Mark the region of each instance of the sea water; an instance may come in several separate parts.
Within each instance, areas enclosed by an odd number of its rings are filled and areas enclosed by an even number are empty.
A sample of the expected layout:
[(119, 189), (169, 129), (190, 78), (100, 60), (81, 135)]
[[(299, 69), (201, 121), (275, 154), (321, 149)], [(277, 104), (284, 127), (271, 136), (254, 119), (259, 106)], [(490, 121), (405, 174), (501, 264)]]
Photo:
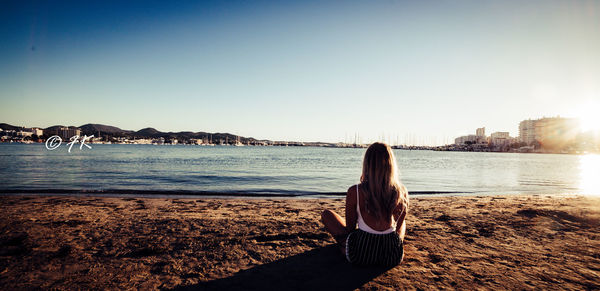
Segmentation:
[[(91, 144), (92, 149), (75, 147), (69, 153), (66, 145), (50, 151), (43, 144), (5, 144), (0, 144), (0, 193), (104, 193), (138, 195), (172, 194), (199, 195), (215, 195), (336, 196), (343, 195), (349, 187), (359, 181), (365, 148), (250, 146), (134, 145), (108, 144)], [(452, 195), (516, 194), (523, 193), (550, 194), (599, 194), (600, 190), (596, 183), (600, 159), (596, 156), (573, 155), (424, 151), (394, 150), (400, 171), (400, 178), (411, 194)]]

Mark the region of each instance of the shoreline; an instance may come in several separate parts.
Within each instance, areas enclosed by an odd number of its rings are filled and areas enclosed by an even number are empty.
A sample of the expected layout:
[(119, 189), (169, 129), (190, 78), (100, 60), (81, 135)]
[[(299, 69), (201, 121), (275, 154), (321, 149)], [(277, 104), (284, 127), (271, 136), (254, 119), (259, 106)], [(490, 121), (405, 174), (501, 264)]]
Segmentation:
[[(450, 152), (464, 152), (499, 153), (524, 154), (539, 154), (562, 155), (595, 155), (600, 154), (600, 151), (589, 150), (571, 151), (553, 151), (545, 149), (541, 149), (530, 151), (517, 151), (519, 150), (502, 151), (487, 149), (482, 150), (456, 149), (447, 149), (448, 145), (434, 146), (421, 146), (396, 145), (391, 146), (394, 150), (411, 151), (427, 151)], [(328, 148), (361, 149), (365, 149), (369, 146), (365, 144), (359, 145), (339, 145), (322, 142), (307, 142), (315, 144), (306, 144), (302, 145), (296, 144), (258, 145), (242, 145), (245, 147), (303, 147)], [(170, 144), (126, 143), (114, 143), (92, 142), (88, 142), (89, 145), (133, 145), (156, 146), (178, 146), (223, 147), (240, 147), (233, 144)], [(44, 144), (46, 142), (38, 142), (4, 141), (0, 141), (0, 144), (23, 144), (27, 145)]]
[(0, 284), (9, 289), (40, 288), (121, 289), (125, 288), (162, 289), (215, 289), (232, 288), (261, 289), (267, 286), (285, 288), (400, 289), (460, 288), (557, 289), (598, 289), (600, 285), (600, 198), (585, 196), (504, 195), (484, 196), (411, 197), (411, 206), (408, 214), (404, 263), (390, 269), (362, 268), (350, 266), (337, 251), (332, 237), (326, 233), (320, 221), (320, 212), (327, 207), (343, 215), (344, 199), (264, 199), (152, 198), (0, 195)]
[[(316, 192), (312, 193), (308, 192), (290, 191), (283, 193), (257, 192), (239, 192), (235, 191), (229, 192), (208, 191), (156, 190), (99, 190), (91, 191), (83, 190), (57, 189), (33, 190), (35, 189), (6, 190), (0, 189), (0, 196), (34, 196), (89, 197), (122, 198), (149, 198), (172, 199), (283, 199), (336, 199), (345, 198), (346, 192), (336, 192), (326, 193)], [(495, 196), (529, 196), (540, 197), (544, 196), (553, 197), (600, 197), (600, 196), (581, 193), (508, 193), (466, 192), (440, 191), (416, 191), (408, 193), (410, 198), (460, 197), (475, 197), (479, 198)]]

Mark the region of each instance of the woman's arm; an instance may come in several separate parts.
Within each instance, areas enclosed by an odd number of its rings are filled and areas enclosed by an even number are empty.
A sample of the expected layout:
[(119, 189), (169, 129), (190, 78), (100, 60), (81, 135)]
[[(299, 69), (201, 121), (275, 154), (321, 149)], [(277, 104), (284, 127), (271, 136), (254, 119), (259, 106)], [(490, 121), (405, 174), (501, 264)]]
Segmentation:
[(357, 221), (356, 202), (357, 204), (356, 198), (357, 194), (356, 193), (356, 186), (352, 186), (347, 190), (346, 203), (345, 211), (346, 223), (346, 230), (348, 233), (356, 229)]
[(397, 224), (396, 232), (398, 233), (401, 240), (404, 241), (405, 234), (406, 230), (406, 225), (405, 221), (402, 221), (402, 223), (398, 225)]
[(400, 195), (405, 198), (400, 200), (394, 212), (394, 219), (399, 212), (399, 216), (396, 222), (397, 222), (396, 227), (396, 231), (399, 235), (402, 240), (404, 240), (406, 229), (406, 224), (405, 220), (408, 210), (409, 204), (408, 195), (408, 191), (404, 185), (399, 185), (401, 186), (400, 191)]
[(401, 203), (400, 203), (398, 208), (397, 209), (399, 208), (401, 212), (399, 217), (398, 218), (396, 228), (396, 232), (400, 235), (401, 239), (403, 239), (405, 234), (406, 225), (405, 220), (407, 212), (407, 210), (403, 204)]

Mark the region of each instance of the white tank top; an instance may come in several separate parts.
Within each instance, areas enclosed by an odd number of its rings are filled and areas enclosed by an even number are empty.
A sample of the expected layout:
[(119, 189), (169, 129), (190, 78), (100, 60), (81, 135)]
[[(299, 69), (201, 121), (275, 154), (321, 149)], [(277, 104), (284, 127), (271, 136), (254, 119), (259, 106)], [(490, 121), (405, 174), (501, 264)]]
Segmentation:
[(396, 229), (397, 223), (398, 222), (392, 219), (392, 225), (389, 229), (382, 231), (378, 231), (373, 229), (369, 226), (367, 225), (363, 219), (360, 211), (359, 200), (359, 188), (357, 183), (356, 187), (357, 197), (357, 202), (358, 224), (358, 228), (366, 232), (374, 234), (388, 234), (394, 232)]

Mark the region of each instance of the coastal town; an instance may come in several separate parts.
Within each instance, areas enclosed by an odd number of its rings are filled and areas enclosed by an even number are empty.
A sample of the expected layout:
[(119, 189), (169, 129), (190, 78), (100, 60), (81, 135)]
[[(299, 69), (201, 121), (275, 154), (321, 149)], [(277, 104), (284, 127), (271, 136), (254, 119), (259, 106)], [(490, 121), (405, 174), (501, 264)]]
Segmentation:
[[(185, 145), (214, 146), (305, 146), (332, 147), (363, 147), (367, 146), (356, 139), (352, 142), (339, 142), (335, 143), (319, 142), (283, 141), (260, 140), (227, 133), (185, 132), (161, 132), (152, 128), (147, 128), (137, 131), (122, 130), (116, 127), (97, 124), (87, 124), (79, 127), (67, 126), (55, 126), (47, 128), (16, 126), (4, 123), (0, 125), (0, 142), (9, 143), (43, 143), (52, 136), (57, 136), (66, 141), (75, 136), (89, 136), (88, 143), (95, 144), (118, 144)], [(395, 144), (391, 146), (396, 149), (415, 150), (501, 152), (540, 153), (569, 153), (573, 154), (594, 153), (600, 152), (600, 136), (598, 132), (581, 130), (578, 119), (572, 118), (564, 118), (559, 116), (524, 120), (519, 123), (519, 136), (511, 137), (508, 131), (494, 132), (487, 136), (485, 127), (477, 128), (474, 134), (456, 137), (453, 144), (438, 146)]]
[(524, 120), (519, 123), (519, 133), (518, 137), (511, 137), (509, 132), (493, 132), (487, 137), (485, 131), (485, 127), (475, 129), (475, 134), (457, 137), (454, 144), (435, 148), (440, 150), (461, 151), (480, 151), (503, 152), (568, 153), (580, 154), (585, 153), (599, 152), (600, 148), (600, 137), (598, 132), (588, 131), (582, 131), (579, 120), (575, 118), (564, 118), (559, 116), (557, 117), (546, 117), (534, 120), (530, 119)]

